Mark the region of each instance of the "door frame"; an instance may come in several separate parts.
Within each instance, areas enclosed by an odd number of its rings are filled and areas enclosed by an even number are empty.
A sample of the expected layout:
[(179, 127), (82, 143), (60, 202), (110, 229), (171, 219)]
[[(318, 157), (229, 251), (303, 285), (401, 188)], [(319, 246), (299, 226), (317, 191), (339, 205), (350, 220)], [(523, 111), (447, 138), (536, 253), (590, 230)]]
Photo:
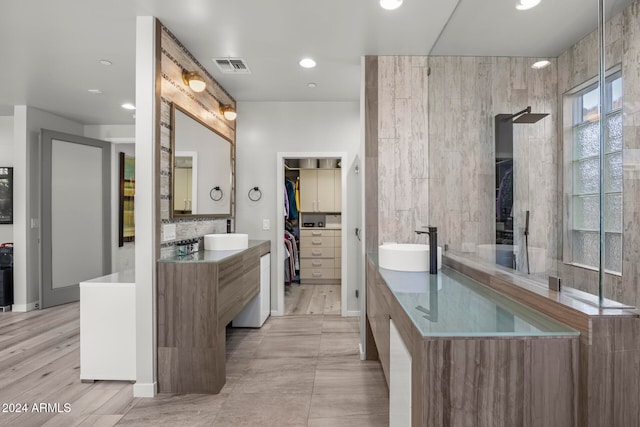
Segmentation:
[(53, 252), (52, 231), (52, 190), (51, 186), (52, 174), (52, 140), (58, 140), (101, 149), (102, 161), (102, 211), (103, 219), (102, 230), (103, 250), (102, 275), (108, 274), (111, 268), (111, 143), (86, 137), (42, 129), (40, 138), (41, 148), (41, 188), (40, 192), (41, 204), (41, 243), (40, 247), (41, 257), (40, 307), (45, 308), (79, 300), (80, 291), (79, 285), (66, 287), (56, 290), (50, 289), (52, 282), (52, 256)]
[[(348, 254), (346, 222), (348, 215), (347, 197), (348, 159), (348, 153), (344, 152), (277, 152), (277, 158), (276, 189), (281, 189), (285, 178), (284, 170), (285, 164), (285, 159), (298, 159), (315, 158), (319, 159), (338, 158), (341, 162), (341, 184), (342, 188), (341, 201), (341, 245), (342, 249), (341, 262), (341, 317), (348, 317), (347, 304), (347, 280), (349, 269), (347, 258)], [(277, 213), (276, 258), (276, 280), (277, 306), (271, 310), (271, 316), (283, 316), (285, 311), (284, 290), (284, 271), (282, 267), (284, 263), (284, 245), (278, 243), (284, 234), (284, 196), (283, 191), (276, 191)]]

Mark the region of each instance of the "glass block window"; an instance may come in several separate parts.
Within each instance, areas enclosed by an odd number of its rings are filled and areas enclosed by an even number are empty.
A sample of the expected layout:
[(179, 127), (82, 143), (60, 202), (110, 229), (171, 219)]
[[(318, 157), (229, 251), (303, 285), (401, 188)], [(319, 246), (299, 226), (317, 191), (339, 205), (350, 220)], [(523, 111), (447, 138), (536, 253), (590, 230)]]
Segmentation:
[[(573, 221), (571, 226), (572, 244), (572, 261), (576, 264), (597, 268), (599, 263), (599, 181), (600, 177), (599, 160), (600, 149), (599, 134), (599, 89), (597, 84), (587, 87), (573, 96), (573, 122), (572, 195), (571, 209)], [(622, 145), (622, 79), (619, 71), (606, 79), (606, 96), (603, 103), (605, 126), (605, 163), (604, 167), (605, 217), (605, 270), (622, 273), (622, 206), (623, 200)]]

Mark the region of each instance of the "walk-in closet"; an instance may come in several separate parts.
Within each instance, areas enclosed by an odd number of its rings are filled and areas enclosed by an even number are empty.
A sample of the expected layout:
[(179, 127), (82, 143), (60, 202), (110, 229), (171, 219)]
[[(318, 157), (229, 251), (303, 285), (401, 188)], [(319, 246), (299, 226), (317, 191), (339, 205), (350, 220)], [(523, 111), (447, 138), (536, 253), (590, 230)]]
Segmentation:
[(341, 241), (341, 207), (342, 193), (341, 172), (339, 159), (285, 159), (283, 189), (285, 202), (284, 233), (285, 259), (284, 263), (285, 299), (285, 314), (341, 314), (341, 260), (342, 256)]

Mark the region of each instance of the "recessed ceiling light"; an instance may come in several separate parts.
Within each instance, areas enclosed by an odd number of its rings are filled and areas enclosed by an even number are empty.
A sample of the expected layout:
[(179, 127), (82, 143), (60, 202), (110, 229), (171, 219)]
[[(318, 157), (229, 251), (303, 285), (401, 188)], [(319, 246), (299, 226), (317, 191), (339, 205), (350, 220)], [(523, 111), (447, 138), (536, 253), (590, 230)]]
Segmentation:
[(541, 1), (542, 0), (519, 0), (519, 4), (516, 5), (516, 9), (521, 10), (527, 10), (532, 8), (538, 5)]
[(122, 108), (129, 110), (135, 110), (136, 108), (133, 104), (129, 103), (124, 103), (123, 105), (122, 103)]
[(311, 83), (308, 83), (308, 87), (311, 88), (316, 88), (317, 86), (317, 84), (313, 82), (309, 82)]
[(102, 59), (98, 62), (103, 65), (108, 66), (112, 65), (112, 62), (108, 60), (104, 59)]
[(309, 58), (303, 58), (298, 64), (304, 68), (313, 68), (316, 66), (316, 62), (313, 59)]
[(538, 61), (531, 65), (531, 68), (536, 69), (541, 69), (546, 67), (550, 65), (551, 63), (550, 61), (546, 60), (540, 60), (542, 61)]
[(380, 6), (384, 9), (389, 10), (393, 10), (398, 8), (402, 5), (403, 1), (404, 0), (380, 0)]
[(88, 92), (92, 94), (102, 94), (103, 92), (99, 89), (88, 89)]

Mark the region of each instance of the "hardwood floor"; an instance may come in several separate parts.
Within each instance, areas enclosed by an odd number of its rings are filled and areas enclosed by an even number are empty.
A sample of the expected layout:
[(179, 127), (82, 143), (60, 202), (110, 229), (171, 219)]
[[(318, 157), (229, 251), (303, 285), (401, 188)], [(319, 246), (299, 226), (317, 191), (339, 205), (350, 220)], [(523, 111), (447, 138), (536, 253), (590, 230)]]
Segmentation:
[[(130, 382), (101, 381), (90, 384), (79, 381), (79, 303), (26, 313), (0, 313), (0, 426), (111, 426), (115, 425), (152, 426), (386, 426), (388, 422), (388, 392), (379, 362), (360, 361), (358, 356), (359, 326), (357, 318), (343, 318), (333, 315), (294, 315), (268, 319), (262, 329), (228, 328), (227, 333), (227, 382), (219, 395), (174, 395), (164, 394), (152, 399), (133, 398)], [(336, 311), (328, 301), (333, 291), (317, 289), (325, 311)], [(26, 412), (16, 412), (15, 404), (26, 404)], [(321, 307), (317, 300), (314, 307)]]
[(326, 315), (341, 315), (341, 285), (303, 284), (294, 283), (285, 287), (285, 315), (323, 314)]

